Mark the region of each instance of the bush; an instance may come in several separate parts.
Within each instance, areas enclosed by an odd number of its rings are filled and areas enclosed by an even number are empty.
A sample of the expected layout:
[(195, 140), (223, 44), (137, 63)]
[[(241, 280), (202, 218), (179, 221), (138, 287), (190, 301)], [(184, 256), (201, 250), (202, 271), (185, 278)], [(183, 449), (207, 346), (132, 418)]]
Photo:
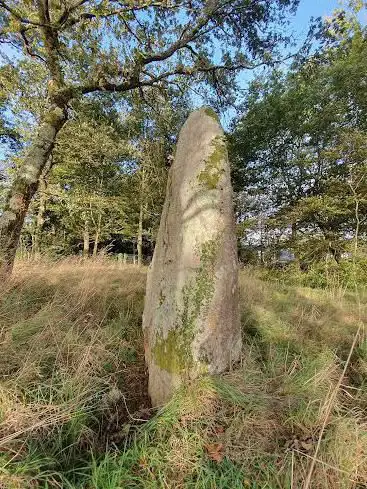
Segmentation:
[(355, 262), (348, 259), (343, 260), (338, 264), (333, 260), (318, 262), (312, 264), (303, 272), (297, 262), (293, 263), (284, 268), (271, 268), (259, 269), (259, 274), (262, 279), (272, 281), (276, 281), (288, 285), (302, 286), (314, 288), (335, 288), (339, 287), (348, 289), (363, 288), (367, 286), (367, 258), (358, 258)]

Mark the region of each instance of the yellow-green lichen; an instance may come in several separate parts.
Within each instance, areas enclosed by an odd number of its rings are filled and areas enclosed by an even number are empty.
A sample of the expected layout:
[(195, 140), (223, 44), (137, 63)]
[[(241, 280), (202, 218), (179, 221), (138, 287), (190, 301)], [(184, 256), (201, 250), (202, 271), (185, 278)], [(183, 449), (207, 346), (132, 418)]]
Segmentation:
[[(183, 373), (189, 370), (193, 363), (192, 352), (192, 345), (196, 332), (196, 322), (198, 318), (207, 308), (214, 293), (215, 287), (215, 267), (218, 245), (218, 239), (211, 239), (202, 245), (200, 256), (200, 266), (196, 273), (195, 277), (185, 284), (182, 290), (183, 304), (182, 310), (179, 314), (174, 328), (169, 331), (165, 339), (162, 333), (157, 334), (155, 344), (152, 350), (153, 356), (156, 364), (161, 368), (172, 373)], [(205, 372), (206, 368), (204, 364), (200, 366), (200, 370)]]
[(205, 107), (204, 110), (205, 114), (210, 117), (214, 119), (215, 121), (219, 122), (219, 118), (216, 112), (210, 107)]
[(44, 120), (44, 122), (53, 126), (57, 126), (65, 119), (65, 115), (63, 110), (59, 107), (57, 107), (45, 115)]
[(202, 245), (200, 256), (200, 266), (198, 270), (194, 287), (192, 300), (194, 309), (193, 313), (194, 319), (202, 312), (202, 309), (207, 307), (213, 295), (215, 287), (214, 280), (215, 279), (214, 272), (218, 248), (218, 239), (210, 239)]
[(172, 373), (181, 373), (187, 368), (190, 357), (188, 357), (188, 345), (185, 344), (184, 336), (180, 334), (180, 330), (173, 329), (168, 332), (167, 338), (163, 338), (162, 334), (157, 335), (154, 347), (152, 351), (155, 362), (160, 368)]
[(216, 189), (220, 178), (223, 172), (222, 163), (226, 155), (226, 146), (225, 142), (224, 137), (220, 136), (216, 136), (212, 141), (213, 151), (205, 162), (205, 166), (203, 170), (199, 173), (198, 178), (199, 183), (206, 188), (211, 190)]

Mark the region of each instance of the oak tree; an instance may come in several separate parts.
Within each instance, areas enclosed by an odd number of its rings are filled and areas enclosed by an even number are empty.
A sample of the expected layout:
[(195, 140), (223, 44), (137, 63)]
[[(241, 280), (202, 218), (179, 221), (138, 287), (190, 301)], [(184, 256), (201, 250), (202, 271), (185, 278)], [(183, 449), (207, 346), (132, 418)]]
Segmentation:
[(20, 234), (29, 204), (37, 189), (39, 178), (54, 146), (57, 135), (67, 120), (70, 106), (74, 101), (97, 92), (126, 92), (138, 89), (144, 96), (144, 87), (157, 87), (164, 90), (167, 85), (180, 83), (181, 78), (190, 77), (202, 82), (208, 82), (219, 94), (224, 86), (231, 87), (237, 70), (250, 69), (277, 56), (276, 48), (284, 38), (279, 27), (289, 9), (296, 9), (298, 0), (253, 1), (249, 0), (127, 0), (38, 0), (31, 2), (24, 0), (0, 0), (0, 39), (3, 44), (23, 50), (33, 68), (43, 70), (45, 82), (43, 104), (34, 137), (12, 182), (0, 220), (0, 261), (1, 273), (5, 274), (11, 271)]

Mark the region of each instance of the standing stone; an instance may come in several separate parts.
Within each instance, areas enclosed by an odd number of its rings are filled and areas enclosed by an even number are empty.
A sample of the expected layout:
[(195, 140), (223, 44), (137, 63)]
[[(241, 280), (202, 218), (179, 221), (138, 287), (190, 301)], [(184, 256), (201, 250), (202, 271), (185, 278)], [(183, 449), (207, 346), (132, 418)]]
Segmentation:
[(229, 162), (224, 134), (215, 112), (208, 107), (193, 112), (184, 125), (180, 133), (174, 162), (169, 172), (166, 197), (152, 263), (148, 274), (143, 323), (146, 361), (149, 369), (149, 392), (154, 406), (165, 404), (180, 384), (204, 374), (215, 374), (223, 371), (239, 358), (241, 346), (241, 339), (238, 300), (238, 268)]

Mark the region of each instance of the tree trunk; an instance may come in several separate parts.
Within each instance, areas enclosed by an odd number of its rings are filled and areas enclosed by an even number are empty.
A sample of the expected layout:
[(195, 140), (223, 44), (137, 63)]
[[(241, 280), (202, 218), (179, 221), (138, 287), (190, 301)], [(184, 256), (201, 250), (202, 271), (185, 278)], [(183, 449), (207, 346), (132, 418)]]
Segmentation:
[(89, 231), (88, 222), (89, 221), (85, 220), (84, 230), (83, 237), (83, 257), (85, 257), (85, 258), (89, 256), (89, 252), (90, 238)]
[(99, 239), (99, 233), (100, 232), (96, 231), (94, 240), (93, 251), (93, 257), (96, 257), (97, 255)]
[(143, 163), (141, 171), (140, 190), (140, 203), (139, 220), (138, 227), (137, 246), (138, 262), (138, 266), (142, 266), (142, 253), (143, 231), (144, 209), (145, 202), (144, 204), (145, 196), (145, 168)]
[(40, 244), (43, 226), (45, 221), (44, 216), (46, 209), (46, 197), (45, 193), (46, 187), (45, 180), (41, 179), (39, 187), (40, 187), (40, 198), (38, 211), (36, 219), (36, 223), (34, 237), (34, 255), (37, 259), (40, 255)]
[(139, 222), (138, 229), (137, 246), (138, 262), (138, 266), (142, 266), (142, 249), (143, 229), (143, 202), (140, 203)]
[(355, 264), (358, 252), (359, 232), (361, 223), (359, 215), (359, 201), (357, 193), (355, 188), (350, 184), (350, 187), (353, 194), (355, 205), (355, 215), (356, 223), (354, 240), (354, 244), (353, 263)]
[(297, 237), (297, 225), (294, 221), (294, 223), (292, 223), (291, 228), (291, 238), (294, 243)]
[(52, 158), (50, 157), (40, 177), (39, 182), (39, 187), (38, 191), (39, 195), (39, 205), (36, 219), (36, 223), (34, 237), (34, 255), (37, 259), (40, 255), (40, 244), (42, 235), (42, 231), (45, 220), (45, 215), (47, 198), (46, 193), (48, 184), (47, 177), (50, 170), (52, 166)]
[(101, 223), (102, 217), (101, 213), (99, 213), (97, 227), (94, 240), (93, 253), (93, 257), (97, 256), (98, 249), (99, 239), (101, 228)]
[(25, 157), (23, 162), (16, 175), (9, 190), (2, 215), (0, 217), (0, 277), (5, 277), (9, 275), (12, 270), (24, 220), (31, 201), (38, 187), (40, 176), (47, 162), (54, 145), (57, 134), (66, 121), (67, 116), (66, 111), (59, 107), (53, 106), (45, 117), (40, 126), (38, 132)]

